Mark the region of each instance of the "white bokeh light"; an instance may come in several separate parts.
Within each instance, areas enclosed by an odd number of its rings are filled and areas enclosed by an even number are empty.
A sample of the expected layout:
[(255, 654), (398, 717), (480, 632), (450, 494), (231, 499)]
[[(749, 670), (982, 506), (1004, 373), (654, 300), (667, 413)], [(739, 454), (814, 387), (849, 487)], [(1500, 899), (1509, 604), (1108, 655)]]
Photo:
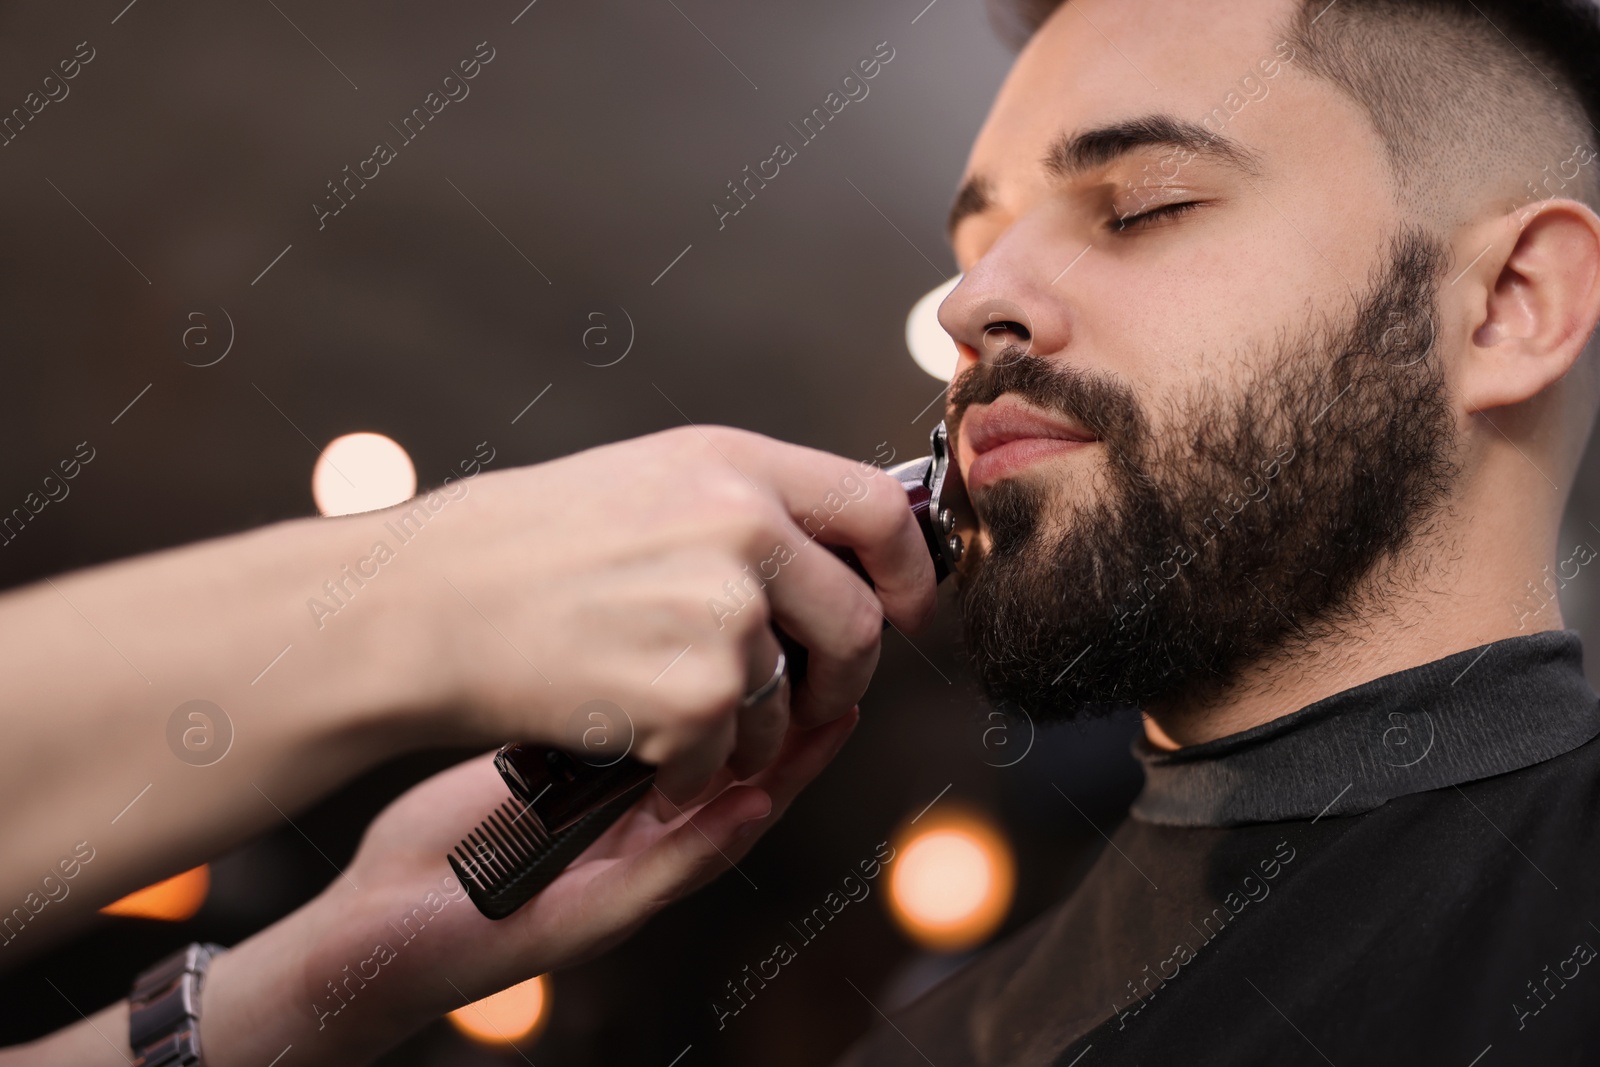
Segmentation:
[(415, 496), (417, 485), (415, 468), (405, 449), (388, 436), (369, 432), (357, 432), (338, 437), (324, 448), (312, 474), (312, 493), (319, 512), (325, 516), (345, 515), (386, 508)]
[(957, 275), (929, 292), (917, 301), (908, 316), (906, 326), (906, 343), (914, 360), (920, 368), (941, 381), (950, 381), (957, 367), (959, 356), (955, 343), (939, 324), (937, 314), (940, 305), (962, 280), (962, 275)]

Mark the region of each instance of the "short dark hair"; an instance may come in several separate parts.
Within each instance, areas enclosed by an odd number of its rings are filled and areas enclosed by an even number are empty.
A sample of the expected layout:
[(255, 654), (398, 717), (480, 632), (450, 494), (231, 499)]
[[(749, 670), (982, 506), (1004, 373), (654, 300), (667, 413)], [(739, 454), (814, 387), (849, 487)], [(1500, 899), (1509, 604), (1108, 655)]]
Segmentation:
[[(1594, 0), (1303, 0), (1284, 33), (1296, 50), (1296, 65), (1336, 85), (1365, 109), (1387, 150), (1402, 189), (1425, 197), (1437, 194), (1437, 180), (1451, 172), (1494, 175), (1515, 168), (1515, 189), (1551, 189), (1539, 168), (1560, 166), (1581, 143), (1591, 146), (1600, 127), (1600, 8)], [(987, 0), (992, 23), (1004, 39), (1019, 47), (1061, 4), (1062, 0)], [(1588, 162), (1578, 190), (1564, 191), (1600, 210), (1600, 162)]]

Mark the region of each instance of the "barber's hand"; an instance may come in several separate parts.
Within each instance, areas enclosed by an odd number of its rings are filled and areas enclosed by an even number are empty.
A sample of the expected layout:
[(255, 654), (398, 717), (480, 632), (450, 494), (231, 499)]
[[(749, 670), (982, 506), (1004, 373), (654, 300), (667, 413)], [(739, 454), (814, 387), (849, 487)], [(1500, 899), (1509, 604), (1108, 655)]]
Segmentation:
[[(908, 632), (923, 629), (934, 613), (934, 569), (900, 483), (874, 466), (726, 427), (689, 427), (600, 447), (537, 466), (480, 475), (433, 522), (396, 567), (406, 578), (397, 623), (430, 626), (437, 639), (434, 729), (459, 738), (536, 741), (573, 747), (589, 724), (568, 722), (579, 705), (600, 698), (619, 705), (631, 721), (631, 755), (659, 768), (659, 788), (678, 803), (700, 792), (724, 764), (743, 777), (766, 765), (776, 755), (790, 720), (810, 727), (841, 716), (862, 697), (878, 659), (884, 617)], [(770, 679), (781, 647), (769, 628), (774, 621), (809, 650), (809, 664), (797, 693), (784, 688), (754, 708), (742, 709), (740, 698)], [(854, 549), (874, 582), (870, 586), (813, 538)], [(334, 521), (378, 523), (412, 506)], [(626, 748), (628, 737), (607, 739)]]
[[(405, 504), (372, 513), (293, 521), (68, 574), (0, 595), (0, 671), (16, 742), (0, 748), (0, 834), (9, 844), (0, 890), (19, 901), (86, 831), (143, 797), (88, 869), (18, 952), (36, 952), (73, 926), (69, 918), (212, 857), (391, 756), (441, 745), (489, 747), (511, 740), (580, 748), (606, 762), (619, 748), (658, 768), (660, 790), (682, 805), (724, 767), (744, 778), (772, 761), (791, 718), (811, 726), (839, 717), (862, 697), (878, 658), (882, 618), (915, 632), (934, 610), (934, 569), (899, 482), (871, 465), (721, 427), (691, 427), (610, 445), (531, 467), (494, 472), (488, 443), (445, 485)], [(810, 650), (805, 684), (746, 709), (740, 700), (770, 678), (779, 652), (773, 622)], [(576, 719), (583, 705), (603, 699), (627, 714), (610, 732)], [(872, 577), (872, 589), (825, 546), (851, 547)], [(31, 754), (71, 749), (74, 775)]]
[(742, 783), (731, 784), (728, 772), (681, 811), (647, 794), (537, 897), (505, 920), (489, 921), (475, 909), (443, 858), (507, 793), (488, 757), (474, 759), (427, 780), (394, 802), (370, 826), (354, 860), (319, 898), (214, 962), (203, 1005), (204, 1037), (211, 1067), (265, 1063), (292, 1042), (297, 1064), (356, 1064), (366, 1061), (439, 1015), (534, 975), (572, 965), (610, 948), (667, 904), (729, 870), (833, 757), (854, 728), (859, 714), (853, 710), (822, 727), (789, 730), (779, 756), (766, 769)]

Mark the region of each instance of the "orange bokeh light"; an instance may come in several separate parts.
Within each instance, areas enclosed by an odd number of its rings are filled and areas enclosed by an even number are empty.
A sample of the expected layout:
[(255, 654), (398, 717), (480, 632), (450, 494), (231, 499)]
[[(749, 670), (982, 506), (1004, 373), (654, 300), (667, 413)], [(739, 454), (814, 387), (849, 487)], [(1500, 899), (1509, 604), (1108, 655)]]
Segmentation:
[(208, 895), (210, 884), (209, 867), (202, 865), (137, 891), (100, 909), (103, 914), (176, 922), (187, 920), (197, 913)]
[(952, 808), (940, 813), (925, 814), (898, 835), (897, 854), (890, 867), (889, 908), (901, 930), (916, 943), (934, 951), (957, 952), (985, 942), (1003, 923), (1014, 897), (1015, 871), (1013, 853), (1003, 834), (988, 819)]
[(476, 1041), (490, 1045), (506, 1045), (533, 1035), (541, 1029), (549, 1014), (550, 994), (549, 975), (540, 975), (450, 1012), (448, 1018), (458, 1031)]

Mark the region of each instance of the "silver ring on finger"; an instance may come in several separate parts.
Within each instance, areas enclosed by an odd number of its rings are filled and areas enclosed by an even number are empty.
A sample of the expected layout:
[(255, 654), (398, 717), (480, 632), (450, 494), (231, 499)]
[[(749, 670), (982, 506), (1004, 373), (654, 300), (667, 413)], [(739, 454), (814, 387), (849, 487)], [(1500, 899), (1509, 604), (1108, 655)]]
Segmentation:
[(784, 680), (787, 664), (786, 654), (780, 649), (774, 670), (770, 678), (760, 687), (743, 697), (741, 701), (741, 707), (748, 708), (756, 706), (776, 692)]

